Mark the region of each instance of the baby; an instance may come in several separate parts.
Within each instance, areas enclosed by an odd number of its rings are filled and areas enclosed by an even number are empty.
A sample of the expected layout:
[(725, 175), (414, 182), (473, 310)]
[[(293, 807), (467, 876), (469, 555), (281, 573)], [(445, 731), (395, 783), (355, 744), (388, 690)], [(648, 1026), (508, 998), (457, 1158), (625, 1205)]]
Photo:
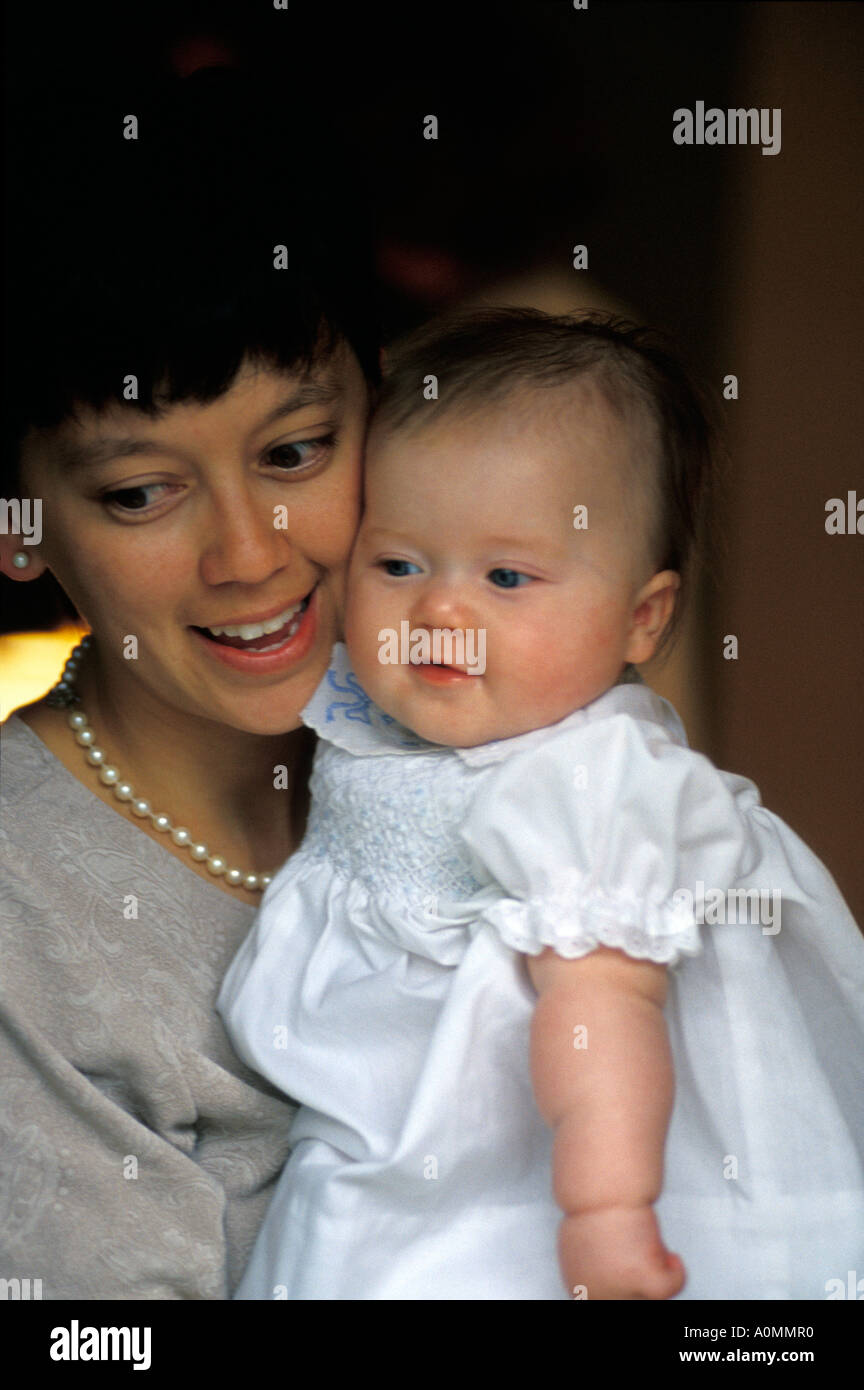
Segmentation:
[(306, 1299), (819, 1298), (864, 1252), (864, 943), (829, 873), (783, 822), (761, 806), (756, 786), (691, 751), (675, 711), (634, 672), (669, 637), (690, 566), (711, 466), (710, 433), (696, 393), (677, 364), (641, 332), (594, 317), (577, 320), (506, 309), (448, 319), (419, 331), (393, 355), (370, 434), (365, 512), (350, 565), (345, 641), (302, 718), (320, 734), (307, 839), (268, 889), (255, 926), (224, 982), (219, 1005), (240, 1056), (301, 1104), (292, 1132), (293, 1148), (237, 1297)]

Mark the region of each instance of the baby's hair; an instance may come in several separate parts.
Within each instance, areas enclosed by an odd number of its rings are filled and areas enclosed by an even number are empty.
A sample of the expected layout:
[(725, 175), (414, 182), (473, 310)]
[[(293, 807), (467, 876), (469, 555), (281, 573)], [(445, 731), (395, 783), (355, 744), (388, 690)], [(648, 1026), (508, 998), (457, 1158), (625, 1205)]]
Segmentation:
[[(557, 316), (526, 308), (503, 308), (451, 313), (428, 323), (389, 348), (374, 424), (388, 432), (429, 428), (451, 414), (467, 416), (524, 388), (559, 387), (578, 382), (595, 387), (616, 416), (647, 440), (655, 462), (651, 475), (643, 480), (654, 503), (654, 523), (649, 550), (656, 571), (675, 570), (682, 578), (674, 618), (665, 631), (659, 650), (665, 649), (680, 626), (684, 602), (692, 587), (695, 569), (704, 556), (707, 504), (716, 469), (714, 412), (704, 393), (654, 331), (603, 313)], [(429, 375), (437, 379), (437, 399), (429, 400), (423, 389)]]

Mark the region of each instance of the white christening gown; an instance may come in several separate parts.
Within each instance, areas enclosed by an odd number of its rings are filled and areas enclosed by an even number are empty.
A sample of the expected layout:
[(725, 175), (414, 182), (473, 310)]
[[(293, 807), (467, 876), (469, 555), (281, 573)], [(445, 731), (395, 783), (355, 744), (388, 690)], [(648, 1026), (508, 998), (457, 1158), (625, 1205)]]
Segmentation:
[[(552, 1137), (535, 1109), (529, 1073), (529, 1033), (535, 998), (524, 959), (551, 944), (564, 957), (580, 957), (602, 943), (671, 966), (666, 1010), (676, 1075), (676, 1099), (666, 1147), (664, 1190), (656, 1208), (664, 1238), (688, 1268), (683, 1299), (822, 1299), (852, 1270), (864, 1276), (864, 942), (829, 872), (785, 824), (762, 806), (754, 783), (722, 771), (690, 748), (673, 707), (641, 683), (623, 683), (553, 727), (464, 751), (427, 744), (378, 710), (359, 687), (341, 645), (303, 717), (321, 736), (312, 781), (313, 802), (306, 839), (265, 894), (256, 924), (225, 978), (219, 1006), (240, 1056), (302, 1105), (292, 1128), (293, 1147), (237, 1295), (240, 1299), (345, 1300), (566, 1300), (555, 1252), (560, 1213), (551, 1192)], [(727, 889), (761, 891), (736, 899)]]

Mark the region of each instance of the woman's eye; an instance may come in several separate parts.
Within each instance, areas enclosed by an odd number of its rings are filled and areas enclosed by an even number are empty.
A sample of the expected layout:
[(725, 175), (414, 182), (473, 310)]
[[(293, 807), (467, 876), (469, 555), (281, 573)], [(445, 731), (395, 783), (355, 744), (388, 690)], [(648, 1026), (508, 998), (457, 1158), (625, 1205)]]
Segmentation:
[(160, 489), (167, 489), (168, 484), (163, 483), (145, 484), (116, 490), (103, 494), (102, 501), (111, 504), (123, 512), (138, 512), (146, 510), (158, 499), (149, 497), (149, 494), (158, 493)]
[(326, 456), (336, 444), (336, 435), (330, 435), (312, 440), (298, 441), (279, 445), (268, 451), (265, 457), (272, 466), (288, 471), (298, 471), (314, 465)]
[(385, 572), (392, 577), (405, 577), (410, 574), (415, 573), (421, 573), (420, 569), (417, 565), (402, 559), (386, 559), (380, 562), (380, 563)]
[(498, 587), (515, 589), (531, 582), (531, 576), (512, 569), (496, 568), (491, 571), (488, 576), (491, 582)]

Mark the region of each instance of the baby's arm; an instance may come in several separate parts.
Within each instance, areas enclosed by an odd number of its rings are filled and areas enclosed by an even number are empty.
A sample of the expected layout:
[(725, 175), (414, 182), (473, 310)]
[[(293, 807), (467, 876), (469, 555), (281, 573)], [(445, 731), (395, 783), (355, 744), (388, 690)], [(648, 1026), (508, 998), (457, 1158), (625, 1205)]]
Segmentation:
[(577, 960), (564, 960), (551, 949), (525, 960), (539, 997), (532, 1027), (532, 1074), (538, 1109), (554, 1131), (554, 1194), (565, 1215), (560, 1231), (559, 1254), (565, 1284), (571, 1292), (583, 1286), (589, 1299), (666, 1299), (679, 1292), (684, 1283), (684, 1265), (664, 1247), (653, 1210), (662, 1185), (664, 1143), (675, 1091), (672, 1059), (662, 1011), (666, 992), (666, 972), (663, 966), (632, 959), (620, 951), (602, 947)]

